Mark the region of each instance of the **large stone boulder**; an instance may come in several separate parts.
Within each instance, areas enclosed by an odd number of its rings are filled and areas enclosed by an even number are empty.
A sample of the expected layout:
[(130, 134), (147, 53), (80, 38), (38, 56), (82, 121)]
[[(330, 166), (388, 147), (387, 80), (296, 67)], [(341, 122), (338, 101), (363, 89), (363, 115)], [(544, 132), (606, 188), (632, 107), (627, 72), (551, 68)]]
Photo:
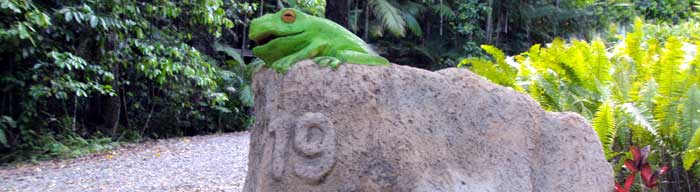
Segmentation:
[(256, 122), (252, 129), (248, 173), (244, 190), (260, 192), (279, 191), (462, 191), (495, 192), (520, 191), (558, 191), (607, 192), (613, 189), (613, 171), (606, 161), (598, 138), (586, 120), (577, 114), (544, 112), (529, 96), (491, 83), (464, 69), (450, 68), (434, 72), (398, 65), (379, 67), (345, 64), (335, 70), (317, 65), (308, 60), (298, 63), (285, 74), (278, 74), (266, 68), (255, 74), (253, 82)]

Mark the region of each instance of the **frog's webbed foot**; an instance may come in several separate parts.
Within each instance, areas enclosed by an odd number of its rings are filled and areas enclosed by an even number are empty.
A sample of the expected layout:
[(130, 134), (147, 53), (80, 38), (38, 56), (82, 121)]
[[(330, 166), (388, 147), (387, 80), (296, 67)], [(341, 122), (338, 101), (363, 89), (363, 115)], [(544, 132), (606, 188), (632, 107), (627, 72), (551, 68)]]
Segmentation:
[(297, 62), (299, 60), (293, 57), (285, 57), (273, 63), (270, 67), (271, 68), (277, 72), (280, 73), (286, 73), (291, 66)]
[(321, 66), (327, 67), (331, 67), (333, 69), (337, 69), (337, 67), (343, 62), (339, 59), (334, 57), (324, 56), (314, 57), (313, 60), (314, 62)]

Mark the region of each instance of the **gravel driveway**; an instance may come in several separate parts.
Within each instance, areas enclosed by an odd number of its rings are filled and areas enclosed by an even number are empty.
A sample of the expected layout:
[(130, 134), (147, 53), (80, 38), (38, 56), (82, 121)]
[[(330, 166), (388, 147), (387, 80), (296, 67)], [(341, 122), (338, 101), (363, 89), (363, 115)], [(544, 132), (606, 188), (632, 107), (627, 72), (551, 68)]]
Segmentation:
[(0, 191), (175, 191), (241, 191), (247, 170), (247, 156), (249, 144), (249, 132), (244, 132), (234, 133), (178, 138), (127, 145), (106, 153), (73, 159), (50, 161), (45, 161), (38, 164), (25, 164), (8, 167), (0, 167)]

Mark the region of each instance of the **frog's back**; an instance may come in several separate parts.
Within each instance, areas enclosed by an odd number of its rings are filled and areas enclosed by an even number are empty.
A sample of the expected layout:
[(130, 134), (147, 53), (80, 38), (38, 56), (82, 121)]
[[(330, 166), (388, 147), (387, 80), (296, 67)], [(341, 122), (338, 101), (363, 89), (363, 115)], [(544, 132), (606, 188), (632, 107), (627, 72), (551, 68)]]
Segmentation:
[(316, 38), (327, 42), (331, 51), (334, 52), (342, 50), (347, 50), (370, 54), (377, 55), (363, 40), (353, 33), (342, 26), (332, 21), (323, 18), (313, 17), (314, 23), (317, 23), (317, 25), (311, 26), (309, 30), (315, 31), (318, 36), (311, 38)]

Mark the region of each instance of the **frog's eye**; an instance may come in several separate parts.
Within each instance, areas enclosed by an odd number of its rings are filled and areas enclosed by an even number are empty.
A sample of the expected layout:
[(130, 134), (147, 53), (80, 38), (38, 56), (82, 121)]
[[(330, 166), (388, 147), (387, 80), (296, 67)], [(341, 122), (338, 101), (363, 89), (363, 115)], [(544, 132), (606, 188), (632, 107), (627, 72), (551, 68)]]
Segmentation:
[(296, 17), (296, 15), (293, 10), (288, 10), (283, 13), (282, 20), (287, 23), (291, 23), (295, 21)]

